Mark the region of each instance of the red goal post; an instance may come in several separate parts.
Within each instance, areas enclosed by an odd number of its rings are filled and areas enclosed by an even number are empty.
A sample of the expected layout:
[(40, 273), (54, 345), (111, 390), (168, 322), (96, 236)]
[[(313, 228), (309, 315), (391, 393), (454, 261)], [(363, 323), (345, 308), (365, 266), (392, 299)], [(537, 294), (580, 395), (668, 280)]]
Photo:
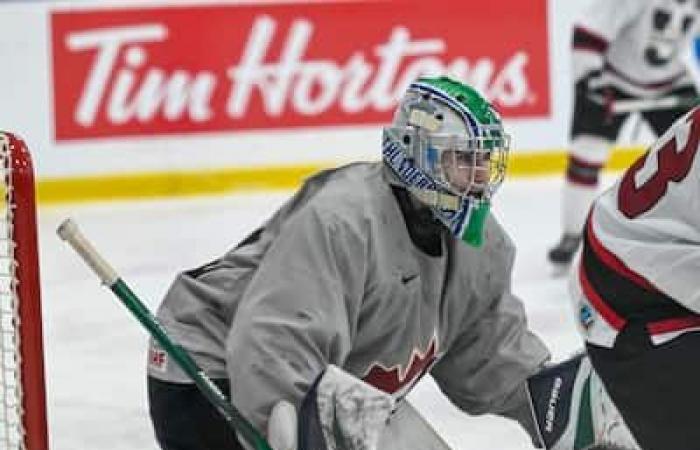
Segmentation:
[(24, 142), (15, 135), (0, 131), (0, 153), (3, 199), (0, 220), (0, 336), (0, 448), (11, 450), (48, 450), (48, 443), (40, 290), (34, 175), (30, 153)]

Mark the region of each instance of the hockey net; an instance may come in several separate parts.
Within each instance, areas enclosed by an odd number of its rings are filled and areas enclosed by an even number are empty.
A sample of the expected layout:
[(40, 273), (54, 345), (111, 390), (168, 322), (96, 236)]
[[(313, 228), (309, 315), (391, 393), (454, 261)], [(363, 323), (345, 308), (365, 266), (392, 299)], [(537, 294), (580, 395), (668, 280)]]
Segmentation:
[(46, 413), (39, 275), (38, 252), (33, 170), (30, 155), (23, 141), (11, 134), (0, 131), (1, 204), (0, 221), (0, 442), (0, 449), (17, 450), (48, 450)]

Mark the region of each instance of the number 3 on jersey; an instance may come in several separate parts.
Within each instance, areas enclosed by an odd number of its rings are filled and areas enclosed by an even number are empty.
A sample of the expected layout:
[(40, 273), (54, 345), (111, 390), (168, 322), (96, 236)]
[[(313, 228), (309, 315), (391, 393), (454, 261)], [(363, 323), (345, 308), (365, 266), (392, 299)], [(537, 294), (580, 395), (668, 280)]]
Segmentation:
[(688, 175), (698, 149), (698, 144), (700, 140), (700, 107), (676, 123), (668, 133), (661, 139), (642, 157), (633, 164), (626, 172), (621, 181), (618, 196), (618, 208), (628, 219), (633, 219), (655, 206), (666, 193), (670, 182), (679, 183)]

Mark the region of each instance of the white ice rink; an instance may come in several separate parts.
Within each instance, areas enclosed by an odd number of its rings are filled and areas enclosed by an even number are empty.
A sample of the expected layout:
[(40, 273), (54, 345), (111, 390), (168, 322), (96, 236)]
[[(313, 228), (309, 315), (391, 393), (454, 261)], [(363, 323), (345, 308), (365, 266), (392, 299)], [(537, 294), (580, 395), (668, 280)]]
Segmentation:
[[(157, 201), (45, 207), (39, 211), (41, 269), (49, 413), (50, 441), (54, 450), (146, 450), (156, 448), (147, 414), (144, 379), (146, 333), (126, 309), (97, 279), (71, 249), (56, 236), (55, 229), (64, 218), (72, 216), (102, 254), (108, 259), (137, 294), (154, 310), (177, 271), (197, 266), (218, 256), (241, 239), (288, 197), (289, 193), (272, 193)], [(553, 278), (545, 257), (546, 250), (558, 238), (560, 179), (507, 180), (495, 199), (494, 211), (518, 246), (513, 289), (525, 302), (532, 328), (550, 345), (556, 359), (566, 356), (580, 346), (568, 303), (565, 278)], [(469, 417), (450, 406), (430, 380), (421, 383), (409, 397), (456, 450), (518, 450), (532, 448), (526, 435), (516, 424), (493, 416)]]

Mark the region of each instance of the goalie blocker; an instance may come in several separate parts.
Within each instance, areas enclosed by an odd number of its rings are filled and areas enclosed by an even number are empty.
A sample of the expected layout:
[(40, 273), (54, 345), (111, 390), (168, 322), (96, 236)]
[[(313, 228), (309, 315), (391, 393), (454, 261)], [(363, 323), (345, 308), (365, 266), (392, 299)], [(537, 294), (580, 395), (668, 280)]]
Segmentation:
[(563, 362), (549, 367), (531, 377), (528, 381), (532, 411), (535, 418), (542, 443), (549, 450), (635, 450), (640, 449), (616, 407), (608, 395), (600, 379), (592, 368), (588, 356), (582, 353)]

